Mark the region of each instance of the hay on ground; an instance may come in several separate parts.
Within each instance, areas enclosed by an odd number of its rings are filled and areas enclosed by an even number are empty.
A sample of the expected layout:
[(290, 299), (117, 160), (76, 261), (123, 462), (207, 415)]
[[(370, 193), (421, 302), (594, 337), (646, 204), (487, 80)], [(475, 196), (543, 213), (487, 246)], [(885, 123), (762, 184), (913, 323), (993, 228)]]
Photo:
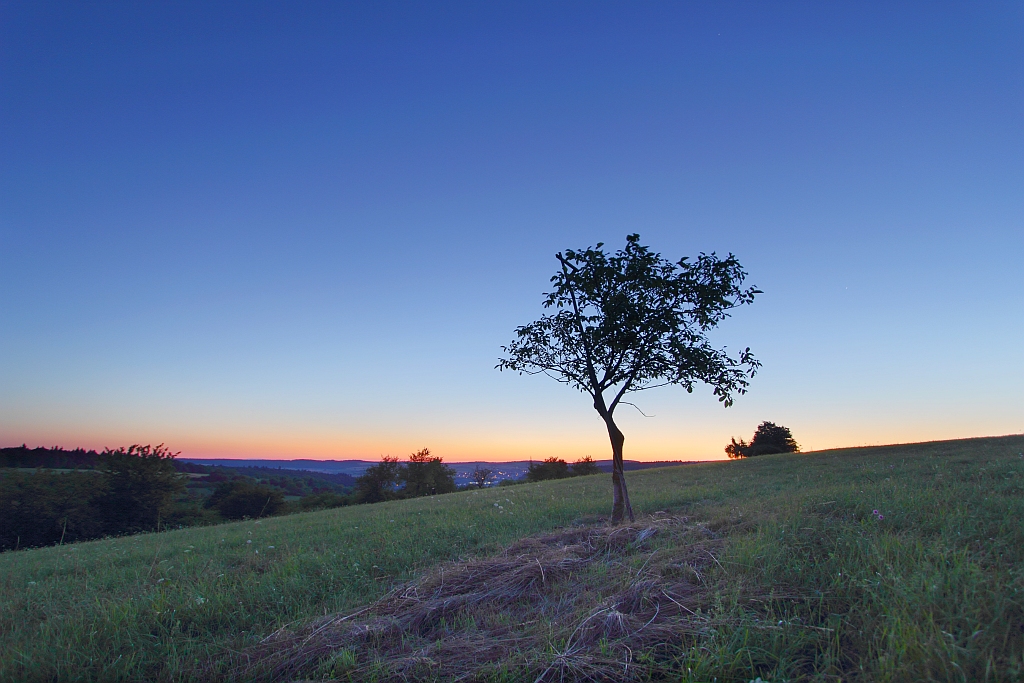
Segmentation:
[[(281, 629), (241, 656), (234, 676), (242, 680), (329, 680), (474, 681), (503, 670), (514, 671), (533, 681), (628, 680), (659, 667), (657, 652), (709, 628), (701, 609), (707, 593), (700, 578), (715, 560), (713, 554), (719, 542), (707, 528), (684, 518), (661, 513), (628, 526), (571, 528), (517, 542), (498, 556), (446, 565), (352, 613), (327, 617), (302, 626)], [(641, 651), (654, 654), (637, 663), (633, 654)]]

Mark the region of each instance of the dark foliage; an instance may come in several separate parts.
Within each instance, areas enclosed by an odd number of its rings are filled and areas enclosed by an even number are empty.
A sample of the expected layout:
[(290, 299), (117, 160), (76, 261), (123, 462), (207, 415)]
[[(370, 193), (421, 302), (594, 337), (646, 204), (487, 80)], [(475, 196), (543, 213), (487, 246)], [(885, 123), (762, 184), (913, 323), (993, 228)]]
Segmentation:
[(351, 504), (352, 501), (350, 497), (333, 493), (325, 492), (306, 496), (297, 502), (300, 510), (307, 511), (327, 509), (345, 506)]
[(172, 464), (177, 471), (185, 473), (207, 474), (211, 471), (210, 467), (204, 465), (182, 461), (175, 459)]
[(574, 476), (584, 476), (601, 473), (601, 469), (591, 456), (588, 455), (575, 461), (571, 466), (571, 474)]
[(383, 456), (381, 462), (368, 468), (356, 481), (355, 500), (360, 503), (370, 503), (398, 499), (455, 492), (458, 488), (455, 482), (456, 471), (443, 464), (442, 458), (431, 455), (429, 449), (425, 448), (410, 455), (408, 464), (400, 463), (395, 456)]
[[(63, 473), (39, 469), (35, 472), (20, 472), (12, 468), (0, 468), (0, 549), (41, 546), (158, 529), (174, 516), (174, 498), (184, 492), (184, 483), (171, 464), (175, 455), (161, 445), (157, 447), (134, 445), (127, 449), (105, 450), (92, 461), (97, 469)], [(26, 451), (39, 462), (65, 464), (86, 462), (84, 450), (64, 451), (57, 449), (4, 449), (8, 451)]]
[(33, 472), (20, 472), (7, 469), (0, 471), (0, 550), (34, 547), (93, 539), (103, 535), (107, 526), (96, 505), (97, 498), (106, 492), (106, 480), (96, 472), (60, 473), (43, 471)]
[(182, 478), (171, 464), (175, 455), (161, 444), (155, 447), (135, 445), (114, 450), (108, 449), (101, 453), (99, 467), (106, 481), (106, 491), (98, 497), (97, 504), (106, 523), (106, 531), (111, 534), (134, 533), (158, 528), (162, 517), (168, 510), (175, 494), (183, 491), (185, 487)]
[(356, 478), (355, 491), (356, 500), (361, 503), (373, 503), (402, 497), (397, 491), (398, 484), (402, 477), (404, 467), (399, 462), (397, 457), (389, 456), (383, 456), (381, 462), (368, 468), (360, 477)]
[(565, 460), (555, 457), (548, 458), (539, 463), (530, 462), (526, 476), (526, 481), (531, 482), (597, 474), (603, 472), (591, 456), (586, 456), (577, 460), (570, 466)]
[(735, 356), (712, 346), (707, 334), (730, 315), (732, 309), (752, 302), (759, 289), (742, 287), (746, 274), (735, 255), (719, 258), (714, 253), (672, 262), (639, 243), (639, 234), (630, 234), (624, 249), (608, 255), (601, 244), (582, 250), (567, 250), (556, 255), (561, 267), (551, 279), (553, 290), (546, 295), (543, 306), (556, 311), (516, 330), (516, 339), (502, 350), (507, 354), (496, 367), (529, 374), (544, 374), (589, 395), (593, 405), (605, 423), (612, 447), (613, 523), (633, 515), (624, 478), (623, 447), (624, 438), (612, 415), (627, 393), (673, 384), (691, 391), (699, 381), (710, 386), (723, 405), (731, 405), (735, 395), (744, 393), (759, 365), (747, 348)]
[[(249, 477), (262, 483), (279, 487), (288, 495), (302, 496), (311, 493), (328, 491), (341, 494), (350, 492), (355, 484), (355, 477), (344, 473), (327, 473), (304, 470), (290, 470), (281, 468), (245, 466), (229, 468), (235, 473)], [(213, 470), (222, 469), (222, 466), (206, 466)]]
[(67, 469), (91, 469), (97, 466), (101, 455), (93, 450), (87, 451), (83, 449), (66, 450), (59, 447), (29, 449), (24, 443), (21, 447), (4, 448), (0, 449), (0, 468), (32, 468)]
[(733, 437), (730, 444), (726, 446), (725, 451), (731, 458), (753, 457), (762, 455), (799, 452), (799, 446), (793, 438), (789, 429), (767, 421), (759, 425), (749, 445), (745, 440), (736, 441)]
[(476, 466), (471, 474), (471, 478), (476, 486), (481, 489), (485, 487), (493, 478), (493, 471), (489, 469)]
[(275, 514), (284, 504), (284, 498), (279, 490), (241, 479), (220, 484), (206, 503), (206, 507), (215, 509), (226, 519), (254, 519)]
[(571, 476), (568, 464), (565, 460), (555, 457), (550, 457), (539, 463), (531, 462), (526, 475), (526, 480), (530, 482), (534, 482), (546, 480), (567, 478)]
[(415, 497), (455, 492), (457, 488), (455, 481), (455, 470), (443, 464), (442, 458), (431, 456), (429, 449), (423, 448), (418, 452), (410, 455), (408, 464), (404, 467), (401, 478), (405, 483), (403, 493), (405, 497)]

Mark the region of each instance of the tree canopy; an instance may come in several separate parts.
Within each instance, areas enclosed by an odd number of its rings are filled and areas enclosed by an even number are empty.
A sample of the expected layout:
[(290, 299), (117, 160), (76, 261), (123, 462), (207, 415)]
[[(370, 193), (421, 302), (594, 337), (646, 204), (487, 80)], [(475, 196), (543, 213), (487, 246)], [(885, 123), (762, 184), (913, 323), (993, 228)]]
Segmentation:
[(553, 290), (545, 295), (543, 306), (555, 312), (516, 329), (516, 339), (505, 347), (497, 368), (531, 374), (545, 374), (590, 396), (608, 431), (613, 453), (613, 522), (633, 517), (624, 478), (622, 455), (624, 439), (612, 416), (628, 393), (669, 385), (680, 385), (690, 393), (698, 382), (707, 383), (724, 406), (732, 405), (735, 394), (744, 394), (759, 365), (748, 348), (733, 356), (711, 344), (706, 334), (729, 316), (731, 309), (751, 303), (760, 290), (742, 287), (746, 274), (735, 255), (720, 258), (715, 254), (701, 254), (694, 260), (684, 257), (674, 263), (640, 244), (639, 234), (627, 235), (625, 248), (610, 255), (603, 250), (603, 243), (581, 250), (567, 250), (556, 255), (560, 268), (551, 279)]
[(405, 483), (404, 492), (406, 496), (411, 497), (449, 493), (458, 490), (455, 481), (455, 470), (444, 464), (442, 458), (431, 455), (429, 448), (424, 448), (419, 451), (410, 455), (408, 464), (405, 468), (402, 477)]
[(731, 458), (753, 457), (762, 455), (799, 452), (800, 448), (788, 428), (766, 421), (758, 426), (752, 439), (749, 444), (741, 439), (738, 443), (733, 437), (730, 444), (726, 446), (725, 451)]
[(455, 469), (443, 464), (442, 458), (431, 455), (429, 448), (424, 448), (410, 455), (407, 465), (399, 462), (398, 458), (391, 456), (383, 456), (381, 462), (368, 468), (363, 475), (356, 479), (356, 501), (364, 503), (370, 503), (403, 498), (449, 493), (457, 490)]

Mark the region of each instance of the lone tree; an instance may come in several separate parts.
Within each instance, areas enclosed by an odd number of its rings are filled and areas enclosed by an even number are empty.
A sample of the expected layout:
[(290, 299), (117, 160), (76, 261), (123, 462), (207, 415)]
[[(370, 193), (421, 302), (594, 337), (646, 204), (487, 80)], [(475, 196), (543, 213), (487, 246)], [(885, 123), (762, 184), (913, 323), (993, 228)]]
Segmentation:
[(471, 478), (474, 484), (478, 485), (478, 488), (483, 489), (493, 478), (493, 473), (492, 469), (482, 468), (478, 464), (471, 473)]
[(743, 458), (771, 454), (792, 453), (799, 452), (800, 448), (788, 428), (767, 421), (759, 425), (749, 445), (742, 438), (738, 443), (733, 437), (730, 444), (726, 446), (725, 451), (731, 458)]
[(419, 451), (410, 455), (408, 464), (399, 477), (405, 482), (404, 493), (405, 497), (413, 497), (449, 493), (458, 490), (455, 481), (456, 471), (450, 467), (444, 465), (441, 457), (432, 456), (428, 448), (424, 448)]
[(399, 462), (397, 457), (389, 456), (382, 456), (381, 462), (368, 468), (355, 482), (355, 492), (356, 500), (362, 503), (374, 503), (399, 497), (395, 490), (403, 474), (403, 467)]
[(734, 255), (719, 259), (714, 253), (672, 262), (639, 243), (639, 234), (630, 234), (624, 249), (610, 255), (602, 251), (603, 243), (581, 251), (571, 250), (556, 254), (561, 269), (551, 278), (554, 290), (545, 295), (544, 307), (557, 309), (555, 313), (516, 329), (516, 340), (501, 349), (506, 355), (496, 367), (528, 374), (544, 374), (588, 394), (606, 426), (612, 447), (613, 523), (621, 522), (624, 516), (634, 519), (623, 472), (623, 436), (612, 416), (627, 393), (673, 384), (691, 391), (698, 380), (710, 385), (724, 406), (732, 405), (734, 394), (743, 394), (760, 364), (747, 348), (735, 358), (711, 345), (706, 334), (728, 316), (731, 309), (752, 302), (759, 289), (741, 287), (746, 274)]

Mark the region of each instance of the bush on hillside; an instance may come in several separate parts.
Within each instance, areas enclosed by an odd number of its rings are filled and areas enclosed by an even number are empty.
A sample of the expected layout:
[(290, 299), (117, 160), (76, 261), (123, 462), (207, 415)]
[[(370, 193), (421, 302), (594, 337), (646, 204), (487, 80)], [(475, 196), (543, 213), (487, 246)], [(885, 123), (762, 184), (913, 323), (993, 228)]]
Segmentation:
[[(108, 535), (117, 535), (156, 530), (176, 521), (184, 509), (175, 499), (185, 492), (182, 476), (172, 466), (174, 454), (161, 445), (156, 447), (133, 445), (129, 448), (109, 449), (97, 455), (96, 469), (73, 472), (57, 472), (39, 469), (34, 472), (20, 472), (11, 468), (0, 468), (0, 550), (88, 540)], [(69, 451), (36, 449), (27, 453), (34, 457), (41, 454), (58, 464), (69, 464), (68, 455), (87, 453), (81, 450)]]
[(788, 428), (767, 421), (759, 425), (750, 444), (741, 439), (738, 443), (733, 437), (730, 444), (725, 447), (725, 451), (730, 458), (741, 458), (772, 454), (799, 452), (799, 447)]
[(57, 473), (40, 470), (33, 472), (22, 472), (7, 469), (0, 471), (0, 550), (34, 547), (94, 539), (103, 535), (107, 526), (96, 505), (96, 499), (106, 491), (104, 477), (94, 472)]
[(99, 468), (104, 475), (106, 490), (96, 501), (106, 522), (106, 531), (111, 534), (134, 533), (158, 528), (162, 518), (169, 512), (175, 495), (185, 490), (184, 479), (172, 465), (175, 455), (161, 444), (156, 447), (133, 445), (128, 448), (107, 449), (100, 455)]

